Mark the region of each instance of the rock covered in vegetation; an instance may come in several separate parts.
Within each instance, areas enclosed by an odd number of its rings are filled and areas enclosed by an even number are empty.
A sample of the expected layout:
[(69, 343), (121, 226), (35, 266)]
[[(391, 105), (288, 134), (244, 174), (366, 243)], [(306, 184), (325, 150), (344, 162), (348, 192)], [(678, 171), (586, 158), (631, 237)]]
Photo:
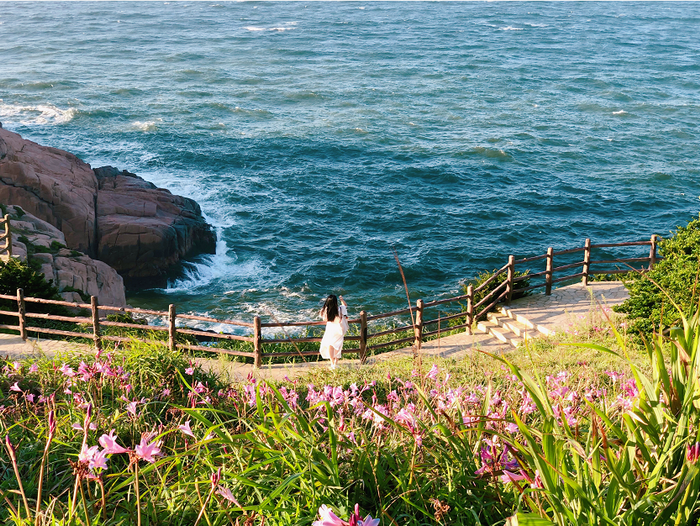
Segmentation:
[(58, 149), (39, 145), (23, 139), (17, 134), (0, 128), (0, 203), (19, 205), (24, 210), (54, 226), (64, 234), (66, 245), (91, 257), (98, 258), (114, 268), (123, 276), (127, 284), (132, 286), (165, 284), (167, 271), (182, 259), (202, 253), (214, 253), (216, 244), (215, 235), (203, 218), (199, 206), (193, 200), (175, 195), (166, 190), (158, 188), (134, 174), (109, 167), (93, 169), (74, 155)]
[(126, 306), (123, 279), (112, 267), (101, 261), (93, 259), (83, 253), (67, 248), (64, 234), (54, 226), (24, 211), (19, 206), (8, 206), (7, 211), (11, 217), (13, 236), (13, 254), (26, 261), (44, 275), (46, 280), (52, 280), (65, 301), (82, 302), (86, 301), (88, 296), (96, 296), (101, 305)]

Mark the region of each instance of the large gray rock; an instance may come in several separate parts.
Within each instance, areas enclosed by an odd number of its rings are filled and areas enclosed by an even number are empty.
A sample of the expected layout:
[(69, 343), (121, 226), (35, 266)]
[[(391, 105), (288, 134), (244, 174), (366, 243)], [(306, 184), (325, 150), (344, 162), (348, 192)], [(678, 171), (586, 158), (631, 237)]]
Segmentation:
[(0, 128), (0, 203), (20, 205), (24, 210), (54, 226), (64, 234), (66, 246), (107, 263), (122, 275), (127, 286), (161, 286), (165, 284), (168, 273), (184, 258), (215, 251), (216, 239), (211, 227), (204, 221), (198, 204), (190, 199), (174, 195), (166, 190), (158, 188), (134, 174), (111, 167), (93, 169), (70, 153), (22, 139), (19, 135)]

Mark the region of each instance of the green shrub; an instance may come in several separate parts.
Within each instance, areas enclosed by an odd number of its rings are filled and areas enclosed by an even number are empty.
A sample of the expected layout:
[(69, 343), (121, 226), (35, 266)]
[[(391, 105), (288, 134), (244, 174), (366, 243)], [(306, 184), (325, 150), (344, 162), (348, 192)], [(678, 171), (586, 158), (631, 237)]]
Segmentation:
[(0, 294), (15, 295), (18, 288), (23, 288), (25, 297), (32, 297), (48, 299), (59, 299), (58, 290), (53, 284), (52, 280), (46, 281), (45, 277), (22, 261), (13, 258), (6, 262), (0, 261)]
[[(23, 289), (24, 297), (38, 298), (56, 300), (61, 300), (58, 289), (54, 286), (52, 280), (47, 281), (43, 275), (32, 266), (13, 258), (6, 262), (0, 261), (0, 294), (16, 296), (18, 288)], [(50, 314), (65, 316), (74, 316), (75, 314), (65, 307), (58, 305), (27, 302), (25, 306), (27, 312)], [(28, 322), (27, 329), (32, 334), (31, 326), (64, 330), (76, 330), (74, 323), (33, 318)], [(0, 300), (0, 310), (17, 312), (18, 308), (16, 300)], [(17, 316), (0, 316), (0, 324), (17, 325), (18, 321)]]
[(51, 242), (50, 246), (50, 250), (52, 253), (56, 253), (63, 249), (67, 248), (65, 245), (55, 240)]
[[(678, 228), (668, 239), (661, 240), (659, 247), (663, 259), (656, 264), (653, 269), (643, 275), (636, 274), (633, 280), (627, 283), (630, 298), (614, 310), (628, 314), (629, 320), (629, 329), (632, 334), (642, 334), (647, 337), (660, 326), (662, 330), (677, 325), (683, 313), (686, 317), (691, 315), (696, 304), (698, 279), (700, 272), (700, 219), (689, 222), (687, 226)], [(679, 311), (674, 307), (674, 303), (678, 306)]]

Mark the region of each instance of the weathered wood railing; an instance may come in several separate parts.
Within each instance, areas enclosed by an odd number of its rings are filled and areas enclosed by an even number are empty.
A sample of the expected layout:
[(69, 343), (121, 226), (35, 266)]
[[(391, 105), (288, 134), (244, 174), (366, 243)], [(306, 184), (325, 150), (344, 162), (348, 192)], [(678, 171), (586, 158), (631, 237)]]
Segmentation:
[(0, 221), (0, 225), (2, 226), (2, 233), (0, 233), (0, 242), (4, 242), (0, 247), (0, 258), (5, 259), (12, 258), (13, 254), (12, 249), (12, 238), (10, 217), (7, 213)]
[[(632, 267), (641, 270), (650, 269), (658, 260), (656, 235), (648, 241), (622, 243), (592, 244), (587, 238), (583, 247), (559, 251), (549, 248), (546, 254), (516, 260), (512, 255), (507, 263), (477, 287), (468, 284), (464, 295), (426, 302), (419, 298), (410, 308), (374, 315), (362, 311), (358, 318), (349, 320), (351, 329), (345, 340), (352, 343), (342, 350), (344, 354), (357, 354), (363, 364), (369, 352), (388, 347), (413, 346), (414, 354), (418, 352), (423, 341), (449, 331), (465, 329), (471, 332), (474, 322), (500, 302), (509, 303), (515, 291), (524, 292), (540, 288), (549, 296), (554, 284), (581, 279), (586, 286), (589, 278), (597, 274), (616, 274), (629, 272)], [(325, 324), (321, 321), (293, 322), (289, 323), (273, 322), (263, 323), (257, 315), (251, 323), (187, 314), (177, 314), (175, 305), (170, 305), (168, 312), (98, 305), (95, 297), (87, 304), (24, 297), (21, 288), (16, 296), (0, 295), (0, 300), (10, 300), (17, 310), (0, 310), (0, 316), (17, 317), (17, 325), (1, 324), (0, 328), (18, 331), (24, 340), (28, 332), (60, 336), (92, 339), (96, 348), (101, 349), (104, 341), (129, 341), (140, 338), (102, 334), (105, 327), (145, 330), (161, 334), (163, 343), (167, 334), (167, 345), (173, 350), (177, 348), (228, 354), (252, 359), (255, 366), (260, 368), (264, 358), (318, 356), (318, 349), (300, 350), (298, 343), (319, 343), (322, 338), (313, 331)], [(89, 318), (27, 312), (27, 304), (56, 305), (90, 313)], [(81, 324), (83, 332), (36, 326), (28, 323), (31, 318)], [(649, 256), (614, 258), (607, 249), (649, 246)], [(106, 319), (107, 313), (125, 313), (153, 318), (147, 325)], [(236, 327), (247, 335), (198, 329), (185, 324), (193, 322)], [(230, 349), (211, 346), (217, 342), (232, 340), (251, 343), (250, 350)], [(544, 261), (544, 271), (517, 276), (516, 267)], [(295, 351), (265, 350), (280, 344), (294, 345)], [(287, 329), (297, 331), (304, 329), (307, 335), (302, 337), (288, 334)], [(205, 341), (208, 345), (191, 344), (193, 338)], [(583, 260), (570, 261), (573, 256), (582, 252)], [(564, 275), (560, 274), (580, 267), (580, 272)], [(591, 259), (595, 250), (603, 259)], [(183, 344), (182, 336), (194, 337)], [(555, 267), (555, 257), (564, 263)], [(491, 285), (501, 280), (499, 284), (487, 293)], [(479, 302), (474, 302), (480, 293), (484, 293)], [(263, 337), (263, 328), (271, 337)], [(529, 284), (524, 287), (517, 285), (524, 282)]]

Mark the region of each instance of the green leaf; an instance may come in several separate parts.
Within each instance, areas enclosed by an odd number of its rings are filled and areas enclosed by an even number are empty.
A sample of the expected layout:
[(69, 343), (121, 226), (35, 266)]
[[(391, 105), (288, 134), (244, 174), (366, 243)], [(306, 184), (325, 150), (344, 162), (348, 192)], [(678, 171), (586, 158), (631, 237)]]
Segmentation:
[(527, 513), (519, 513), (507, 519), (505, 526), (556, 526), (556, 523), (550, 520), (535, 514)]

